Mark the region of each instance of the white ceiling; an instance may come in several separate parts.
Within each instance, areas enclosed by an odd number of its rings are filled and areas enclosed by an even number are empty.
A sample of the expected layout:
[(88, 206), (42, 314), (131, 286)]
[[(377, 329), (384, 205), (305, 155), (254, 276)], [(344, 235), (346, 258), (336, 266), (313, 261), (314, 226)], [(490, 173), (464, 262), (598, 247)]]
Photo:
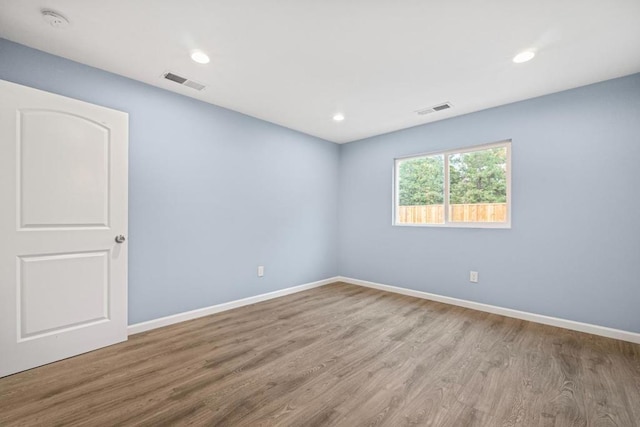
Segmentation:
[[(0, 37), (221, 106), (335, 142), (342, 143), (624, 75), (640, 72), (640, 0), (302, 0), (83, 0), (0, 0)], [(39, 12), (44, 8), (56, 10), (72, 21), (69, 29), (57, 30), (45, 23)], [(207, 85), (200, 93), (160, 78), (168, 70)], [(449, 100), (455, 108), (420, 117), (413, 111)], [(536, 49), (537, 55), (530, 63), (514, 64), (510, 59), (523, 49)], [(208, 65), (195, 64), (188, 55), (192, 49), (204, 50), (212, 59)], [(331, 119), (336, 112), (344, 113), (346, 119), (338, 124)]]

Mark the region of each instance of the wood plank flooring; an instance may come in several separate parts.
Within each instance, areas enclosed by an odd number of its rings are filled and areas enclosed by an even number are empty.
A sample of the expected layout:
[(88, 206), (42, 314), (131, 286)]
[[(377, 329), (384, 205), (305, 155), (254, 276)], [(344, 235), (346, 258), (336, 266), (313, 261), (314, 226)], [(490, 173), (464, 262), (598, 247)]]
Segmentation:
[(424, 300), (338, 283), (132, 336), (127, 342), (0, 379), (0, 425), (160, 426), (165, 425), (246, 426), (558, 426), (640, 426), (640, 345), (584, 334)]

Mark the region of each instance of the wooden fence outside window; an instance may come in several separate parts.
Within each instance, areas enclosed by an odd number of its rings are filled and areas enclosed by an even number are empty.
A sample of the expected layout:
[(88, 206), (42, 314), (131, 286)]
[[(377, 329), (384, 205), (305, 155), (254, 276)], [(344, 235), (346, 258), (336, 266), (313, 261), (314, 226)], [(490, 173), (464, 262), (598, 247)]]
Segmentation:
[[(505, 222), (507, 217), (507, 203), (480, 203), (478, 204), (453, 204), (449, 206), (449, 218), (450, 222)], [(397, 213), (397, 222), (400, 224), (435, 224), (444, 223), (444, 205), (419, 205), (415, 206), (399, 206)]]

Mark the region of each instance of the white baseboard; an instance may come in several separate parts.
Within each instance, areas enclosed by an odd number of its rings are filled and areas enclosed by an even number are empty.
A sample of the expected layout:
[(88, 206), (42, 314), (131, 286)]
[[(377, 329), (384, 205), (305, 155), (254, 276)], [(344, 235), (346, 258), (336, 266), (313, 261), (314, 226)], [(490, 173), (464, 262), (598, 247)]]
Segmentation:
[(538, 323), (601, 336), (627, 341), (640, 344), (640, 333), (626, 331), (590, 324), (537, 314), (516, 310), (460, 299), (410, 289), (387, 285), (340, 276), (337, 280), (347, 283), (381, 290), (404, 295), (430, 300), (477, 310)]
[(516, 310), (420, 291), (340, 276), (331, 278), (237, 300), (143, 322), (128, 326), (128, 335), (135, 334), (236, 308), (326, 285), (338, 281), (351, 284), (444, 303), (533, 322), (631, 342), (640, 344), (640, 333), (626, 331), (585, 323)]
[(128, 326), (127, 333), (131, 335), (189, 320), (252, 304), (291, 294), (322, 286), (339, 281), (338, 276), (326, 279), (275, 291), (246, 298), (232, 301), (177, 314), (135, 324)]

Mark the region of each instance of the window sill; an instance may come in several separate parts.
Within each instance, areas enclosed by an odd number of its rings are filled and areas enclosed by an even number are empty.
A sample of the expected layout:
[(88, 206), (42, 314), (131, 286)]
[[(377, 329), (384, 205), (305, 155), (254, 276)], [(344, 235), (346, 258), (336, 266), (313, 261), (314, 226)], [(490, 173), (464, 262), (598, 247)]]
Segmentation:
[(406, 227), (429, 228), (463, 228), (486, 229), (511, 229), (511, 223), (457, 223), (435, 224), (401, 224), (395, 223), (391, 226), (398, 227)]

